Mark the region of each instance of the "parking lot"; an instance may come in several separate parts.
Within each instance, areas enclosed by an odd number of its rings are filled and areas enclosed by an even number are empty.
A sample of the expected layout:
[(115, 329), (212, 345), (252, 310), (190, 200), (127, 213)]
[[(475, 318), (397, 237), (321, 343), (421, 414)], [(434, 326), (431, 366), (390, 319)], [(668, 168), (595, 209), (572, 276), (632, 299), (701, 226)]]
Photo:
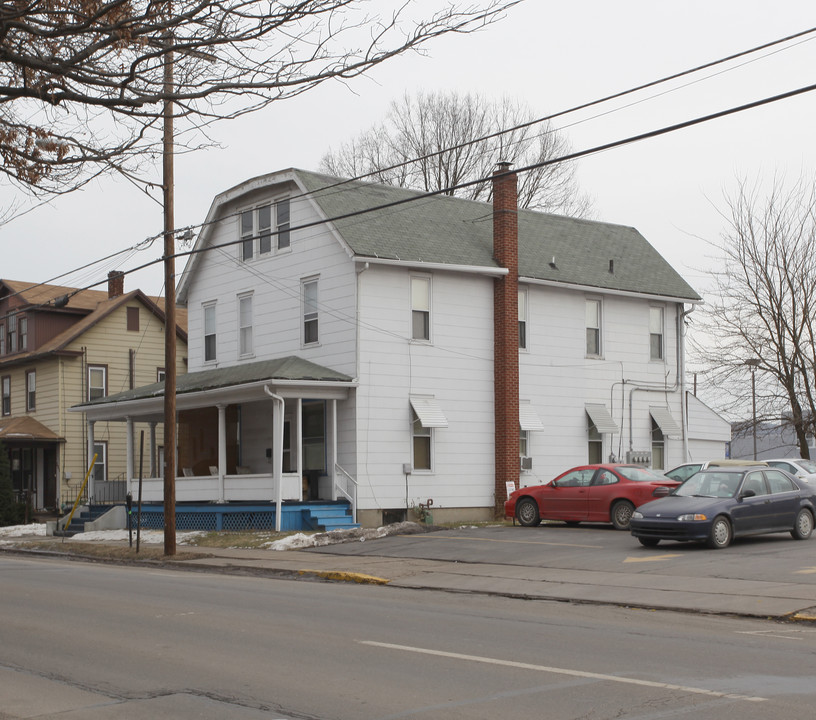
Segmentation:
[(726, 550), (712, 550), (695, 543), (662, 542), (654, 549), (643, 548), (628, 532), (614, 530), (610, 525), (584, 524), (574, 528), (554, 521), (532, 528), (513, 526), (465, 527), (452, 530), (438, 530), (424, 534), (392, 536), (367, 543), (347, 543), (320, 548), (319, 552), (347, 555), (418, 558), (436, 560), (592, 570), (608, 570), (614, 567), (619, 571), (649, 572), (649, 568), (660, 567), (660, 573), (691, 573), (704, 576), (787, 581), (792, 573), (803, 576), (799, 579), (816, 584), (816, 535), (805, 541), (795, 541), (786, 533), (739, 538)]

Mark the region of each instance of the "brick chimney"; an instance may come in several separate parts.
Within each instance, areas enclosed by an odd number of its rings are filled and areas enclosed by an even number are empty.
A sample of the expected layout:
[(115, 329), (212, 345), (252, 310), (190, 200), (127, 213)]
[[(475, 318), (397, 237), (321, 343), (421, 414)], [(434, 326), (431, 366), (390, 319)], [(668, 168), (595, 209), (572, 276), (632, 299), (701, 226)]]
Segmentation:
[(503, 513), (503, 505), (507, 497), (506, 482), (513, 481), (518, 488), (520, 474), (519, 439), (519, 369), (518, 330), (518, 250), (517, 175), (510, 170), (510, 163), (499, 162), (493, 174), (493, 250), (495, 261), (508, 270), (508, 274), (494, 280), (494, 395), (495, 417), (495, 510), (498, 517)]
[(108, 274), (108, 296), (110, 300), (124, 294), (124, 273), (120, 271), (110, 271)]

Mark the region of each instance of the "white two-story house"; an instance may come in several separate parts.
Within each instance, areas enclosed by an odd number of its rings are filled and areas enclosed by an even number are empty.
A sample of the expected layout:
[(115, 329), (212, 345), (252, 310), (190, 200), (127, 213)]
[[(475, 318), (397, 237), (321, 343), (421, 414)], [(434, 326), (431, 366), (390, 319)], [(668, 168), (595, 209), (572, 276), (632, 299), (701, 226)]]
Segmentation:
[[(370, 526), (411, 516), (412, 508), (431, 505), (436, 521), (489, 519), (500, 511), (510, 485), (538, 484), (577, 464), (626, 460), (665, 470), (694, 457), (722, 457), (731, 427), (687, 392), (684, 383), (684, 319), (701, 298), (634, 228), (516, 209), (516, 176), (503, 164), (495, 173), (493, 205), (362, 182), (347, 182), (294, 168), (251, 179), (216, 196), (179, 283), (177, 300), (188, 308), (189, 373), (178, 379), (179, 464), (175, 492), (178, 501), (294, 503), (349, 498), (361, 523)], [(159, 420), (163, 385), (157, 383), (81, 407), (91, 419)], [(146, 498), (161, 501), (161, 479), (146, 479)]]

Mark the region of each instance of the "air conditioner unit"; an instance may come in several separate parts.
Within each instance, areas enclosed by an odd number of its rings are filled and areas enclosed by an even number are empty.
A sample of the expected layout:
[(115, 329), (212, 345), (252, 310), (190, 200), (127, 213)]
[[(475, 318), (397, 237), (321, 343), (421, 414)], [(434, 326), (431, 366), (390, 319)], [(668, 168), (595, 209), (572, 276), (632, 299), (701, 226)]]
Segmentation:
[(521, 459), (521, 470), (532, 470), (532, 458), (528, 456), (521, 456), (520, 461)]

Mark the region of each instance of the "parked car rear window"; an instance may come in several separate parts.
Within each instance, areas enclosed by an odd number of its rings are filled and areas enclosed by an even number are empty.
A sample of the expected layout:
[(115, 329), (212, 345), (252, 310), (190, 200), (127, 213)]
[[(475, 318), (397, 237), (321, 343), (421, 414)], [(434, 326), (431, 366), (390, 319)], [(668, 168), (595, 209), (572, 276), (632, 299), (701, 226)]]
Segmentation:
[(634, 466), (616, 467), (617, 472), (622, 476), (633, 481), (656, 482), (667, 482), (666, 476), (661, 475), (648, 469)]

